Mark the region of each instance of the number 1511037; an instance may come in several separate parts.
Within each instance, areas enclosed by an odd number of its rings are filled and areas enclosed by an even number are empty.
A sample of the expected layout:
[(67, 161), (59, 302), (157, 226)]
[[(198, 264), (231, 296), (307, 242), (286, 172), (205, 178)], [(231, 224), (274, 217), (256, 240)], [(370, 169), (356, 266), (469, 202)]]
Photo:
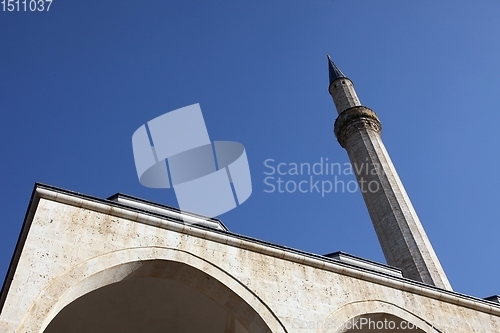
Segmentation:
[(0, 0), (2, 11), (12, 12), (17, 11), (17, 12), (22, 11), (32, 11), (30, 12), (38, 11), (40, 12), (45, 11), (49, 11), (53, 0)]

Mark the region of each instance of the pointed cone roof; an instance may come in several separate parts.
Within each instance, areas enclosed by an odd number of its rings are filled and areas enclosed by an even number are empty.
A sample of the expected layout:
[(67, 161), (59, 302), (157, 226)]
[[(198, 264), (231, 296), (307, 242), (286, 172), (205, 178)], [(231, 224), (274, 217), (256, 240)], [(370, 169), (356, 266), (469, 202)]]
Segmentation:
[(334, 81), (340, 78), (346, 78), (346, 77), (342, 72), (334, 63), (330, 57), (330, 55), (327, 55), (328, 60), (329, 72), (329, 76), (330, 84)]

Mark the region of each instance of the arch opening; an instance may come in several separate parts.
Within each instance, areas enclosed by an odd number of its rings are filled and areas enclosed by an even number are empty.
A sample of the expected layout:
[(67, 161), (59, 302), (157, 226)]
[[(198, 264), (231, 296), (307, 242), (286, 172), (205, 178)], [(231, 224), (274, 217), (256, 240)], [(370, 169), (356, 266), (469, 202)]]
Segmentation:
[(123, 279), (85, 294), (65, 306), (53, 319), (43, 333), (123, 332), (161, 333), (168, 332), (186, 333), (191, 332), (222, 333), (266, 333), (271, 331), (258, 313), (244, 300), (224, 284), (201, 270), (180, 262), (156, 259), (142, 262), (137, 268)]
[(440, 333), (430, 322), (406, 309), (394, 304), (381, 300), (365, 300), (346, 304), (333, 312), (327, 317), (317, 333), (376, 332), (382, 333), (387, 332), (436, 333)]
[(370, 313), (356, 316), (345, 322), (337, 333), (373, 332), (382, 333), (394, 333), (398, 332), (415, 333), (425, 333), (425, 331), (420, 328), (415, 324), (392, 314), (380, 312), (378, 313)]

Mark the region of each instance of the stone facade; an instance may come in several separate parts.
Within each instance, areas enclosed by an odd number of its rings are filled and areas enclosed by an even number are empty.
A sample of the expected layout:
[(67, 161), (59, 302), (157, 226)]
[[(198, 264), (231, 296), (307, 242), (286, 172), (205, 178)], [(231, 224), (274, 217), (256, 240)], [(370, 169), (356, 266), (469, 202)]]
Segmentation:
[[(106, 200), (98, 199), (38, 184), (35, 189), (19, 243), (1, 295), (0, 332), (38, 333), (79, 332), (78, 327), (93, 327), (92, 332), (137, 332), (134, 322), (143, 325), (140, 332), (189, 332), (206, 321), (203, 332), (297, 332), (397, 332), (391, 329), (369, 330), (357, 328), (361, 321), (399, 325), (416, 326), (411, 330), (399, 330), (406, 332), (500, 332), (500, 305), (367, 268), (317, 255), (300, 252), (236, 235), (227, 231), (184, 223), (172, 217)], [(176, 302), (176, 308), (169, 308), (169, 303)], [(155, 294), (165, 296), (156, 299)]]

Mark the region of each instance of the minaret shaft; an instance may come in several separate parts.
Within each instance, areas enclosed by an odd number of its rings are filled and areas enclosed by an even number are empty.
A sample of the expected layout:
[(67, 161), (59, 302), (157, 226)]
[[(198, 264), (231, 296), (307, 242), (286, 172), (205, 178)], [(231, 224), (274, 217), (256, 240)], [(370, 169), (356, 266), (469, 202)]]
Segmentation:
[[(347, 151), (366, 205), (388, 264), (401, 269), (405, 277), (450, 290), (451, 286), (428, 239), (417, 215), (380, 137), (379, 130), (368, 123), (350, 134), (343, 143)], [(361, 107), (348, 110), (353, 113), (359, 109), (365, 112), (369, 110)], [(340, 132), (339, 137), (344, 133)]]
[(342, 78), (334, 81), (330, 84), (329, 90), (335, 104), (338, 114), (342, 113), (346, 109), (356, 106), (361, 106), (360, 101), (354, 89), (353, 84), (350, 79), (346, 78)]
[(371, 110), (361, 105), (350, 80), (342, 76), (330, 83), (330, 92), (335, 102), (339, 115), (335, 123), (335, 133), (339, 142), (347, 151), (366, 205), (384, 254), (388, 264), (401, 269), (405, 277), (431, 285), (450, 290), (451, 287), (418, 217), (404, 188), (380, 136), (381, 130), (381, 125), (376, 114)]

